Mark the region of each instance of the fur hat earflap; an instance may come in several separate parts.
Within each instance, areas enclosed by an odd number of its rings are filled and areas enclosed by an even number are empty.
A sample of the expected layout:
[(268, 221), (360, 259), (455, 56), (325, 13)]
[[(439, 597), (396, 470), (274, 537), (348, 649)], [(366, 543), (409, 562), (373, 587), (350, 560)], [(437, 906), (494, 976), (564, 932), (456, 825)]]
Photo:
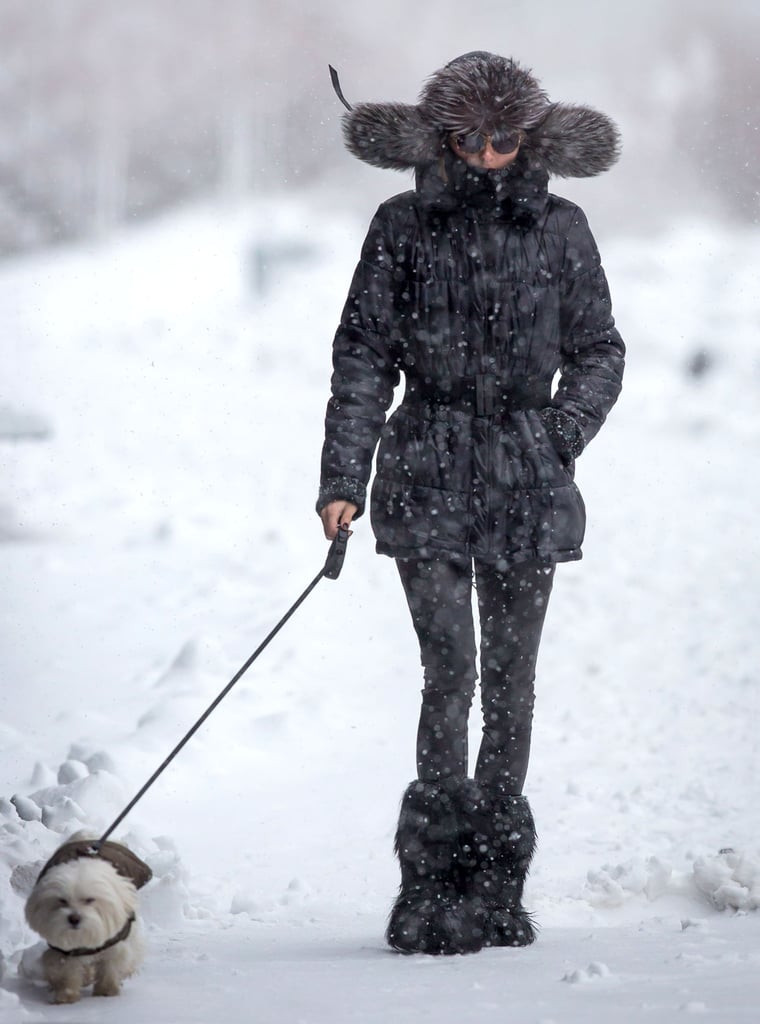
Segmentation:
[(531, 152), (537, 160), (551, 174), (561, 177), (590, 177), (608, 170), (620, 156), (621, 139), (617, 126), (607, 115), (586, 106), (552, 104), (539, 129), (529, 134), (527, 142)]
[(403, 170), (425, 164), (440, 155), (441, 145), (440, 133), (431, 127), (423, 118), (419, 107), (395, 103), (377, 104), (363, 103), (355, 106), (343, 119), (343, 133), (346, 146), (354, 156), (372, 165), (387, 169)]
[(458, 57), (430, 76), (422, 88), (418, 105), (395, 103), (363, 103), (349, 109), (342, 120), (345, 145), (354, 156), (377, 167), (399, 169), (418, 168), (438, 160), (451, 133), (490, 132), (500, 129), (520, 129), (523, 133), (522, 153), (532, 164), (560, 177), (587, 177), (608, 169), (619, 156), (619, 133), (612, 119), (592, 108), (552, 103), (536, 78), (514, 60), (482, 51), (475, 51)]

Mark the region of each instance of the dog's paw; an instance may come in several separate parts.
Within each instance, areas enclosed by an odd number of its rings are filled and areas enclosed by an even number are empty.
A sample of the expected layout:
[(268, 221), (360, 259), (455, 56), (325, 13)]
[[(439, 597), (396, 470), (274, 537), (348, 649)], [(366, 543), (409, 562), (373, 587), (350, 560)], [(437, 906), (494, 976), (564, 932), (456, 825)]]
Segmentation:
[(112, 979), (100, 979), (95, 984), (93, 990), (93, 995), (98, 996), (109, 997), (116, 996), (120, 994), (121, 987), (119, 982)]
[(69, 1004), (74, 1003), (80, 1000), (80, 990), (67, 988), (68, 989), (57, 989), (52, 992), (51, 1001), (54, 1004)]

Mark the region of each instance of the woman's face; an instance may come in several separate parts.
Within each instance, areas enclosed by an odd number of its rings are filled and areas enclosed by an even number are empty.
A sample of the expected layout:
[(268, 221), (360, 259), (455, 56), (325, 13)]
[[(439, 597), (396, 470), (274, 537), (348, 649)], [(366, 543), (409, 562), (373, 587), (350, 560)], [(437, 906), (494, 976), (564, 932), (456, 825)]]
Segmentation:
[[(484, 170), (500, 170), (510, 165), (517, 157), (519, 152), (521, 139), (517, 135), (515, 147), (506, 153), (499, 152), (493, 148), (491, 135), (484, 134), (480, 136), (450, 136), (449, 141), (450, 146), (455, 155), (466, 162), (471, 167)], [(480, 138), (483, 142), (482, 148), (475, 151), (471, 151), (472, 142), (468, 144), (468, 148), (464, 148), (462, 142), (474, 138)]]

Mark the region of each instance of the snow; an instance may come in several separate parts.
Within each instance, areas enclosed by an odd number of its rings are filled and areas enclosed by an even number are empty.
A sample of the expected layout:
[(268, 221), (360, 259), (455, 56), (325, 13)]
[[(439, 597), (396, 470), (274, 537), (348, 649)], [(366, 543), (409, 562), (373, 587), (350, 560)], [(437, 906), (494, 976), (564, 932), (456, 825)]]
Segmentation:
[[(374, 555), (368, 523), (358, 522), (340, 580), (320, 585), (116, 832), (155, 872), (140, 904), (150, 952), (143, 971), (106, 1005), (88, 996), (73, 1008), (50, 1007), (36, 972), (40, 945), (23, 921), (23, 902), (43, 861), (71, 832), (105, 829), (319, 571), (327, 552), (313, 508), (333, 331), (365, 228), (307, 195), (290, 203), (193, 209), (103, 242), (26, 258), (0, 267), (0, 342), (5, 383), (0, 406), (13, 409), (13, 422), (45, 422), (44, 436), (0, 438), (0, 673), (0, 1018), (12, 1021), (119, 1021), (394, 1022), (480, 1022), (484, 1017), (553, 1024), (599, 1020), (664, 1022), (693, 1015), (729, 1023), (757, 1020), (760, 878), (756, 595), (760, 233), (701, 221), (672, 225), (654, 240), (608, 239), (601, 247), (630, 359), (623, 398), (577, 467), (590, 518), (584, 561), (560, 567), (545, 630), (528, 791), (539, 827), (539, 848), (525, 896), (542, 929), (535, 947), (442, 959), (391, 954), (382, 931), (398, 880), (391, 850), (399, 799), (412, 774), (420, 682), (417, 653), (393, 564)], [(272, 243), (272, 262), (261, 276), (261, 247)]]

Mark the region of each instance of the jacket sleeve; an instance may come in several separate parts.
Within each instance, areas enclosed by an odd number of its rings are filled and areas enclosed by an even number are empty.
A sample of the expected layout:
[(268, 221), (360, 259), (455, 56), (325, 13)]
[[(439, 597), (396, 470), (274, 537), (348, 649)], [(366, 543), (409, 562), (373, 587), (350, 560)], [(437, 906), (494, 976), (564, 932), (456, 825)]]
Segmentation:
[(389, 220), (381, 205), (371, 225), (350, 288), (333, 344), (333, 369), (330, 398), (327, 407), (317, 512), (333, 500), (348, 500), (358, 507), (357, 517), (363, 513), (373, 455), (400, 375), (390, 352), (394, 305), (394, 275), (393, 246)]
[(599, 430), (620, 393), (624, 366), (625, 346), (615, 326), (607, 282), (595, 241), (582, 211), (576, 208), (566, 244), (560, 312), (561, 346), (560, 379), (551, 403), (552, 411), (548, 415), (552, 429), (564, 437), (566, 450), (571, 457), (576, 457)]

